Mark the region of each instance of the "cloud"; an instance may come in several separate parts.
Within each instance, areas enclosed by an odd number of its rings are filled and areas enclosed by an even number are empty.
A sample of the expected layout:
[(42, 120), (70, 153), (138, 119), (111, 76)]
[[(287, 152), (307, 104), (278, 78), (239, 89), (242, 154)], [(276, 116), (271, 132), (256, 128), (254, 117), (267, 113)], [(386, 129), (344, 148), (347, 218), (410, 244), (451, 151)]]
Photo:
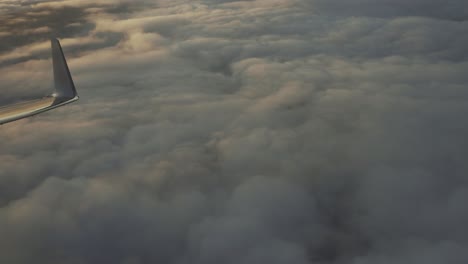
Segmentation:
[(195, 263), (466, 263), (466, 224), (468, 213), (464, 204), (468, 194), (465, 138), (468, 128), (463, 121), (468, 109), (466, 102), (467, 34), (463, 15), (414, 1), (410, 3), (383, 2), (380, 9), (367, 2), (347, 1), (345, 12), (333, 1), (253, 1), (139, 1), (132, 6), (126, 1), (30, 1), (8, 5), (0, 36), (0, 81), (3, 87), (1, 104), (46, 92), (51, 78), (47, 39), (52, 32), (61, 39), (81, 98), (79, 102), (49, 113), (0, 127), (0, 263)]
[(382, 17), (416, 16), (421, 16), (447, 20), (466, 20), (468, 15), (464, 1), (458, 0), (453, 1), (449, 4), (444, 1), (438, 0), (428, 0), (430, 1), (420, 0), (407, 1), (399, 0), (353, 0), (349, 1), (329, 0), (303, 0), (302, 4), (311, 8), (317, 12), (324, 12), (339, 15), (346, 15)]

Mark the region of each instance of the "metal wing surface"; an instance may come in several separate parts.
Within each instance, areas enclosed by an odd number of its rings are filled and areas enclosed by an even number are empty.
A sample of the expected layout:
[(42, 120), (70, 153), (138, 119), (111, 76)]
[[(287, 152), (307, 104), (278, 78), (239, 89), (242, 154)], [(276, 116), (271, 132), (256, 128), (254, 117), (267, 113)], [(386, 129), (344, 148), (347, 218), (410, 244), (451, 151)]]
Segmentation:
[(33, 100), (18, 103), (4, 106), (0, 106), (0, 125), (6, 123), (14, 121), (41, 113), (64, 105), (75, 101), (79, 98), (74, 85), (63, 51), (59, 42), (57, 39), (52, 39), (51, 42), (52, 55), (55, 91), (51, 95)]

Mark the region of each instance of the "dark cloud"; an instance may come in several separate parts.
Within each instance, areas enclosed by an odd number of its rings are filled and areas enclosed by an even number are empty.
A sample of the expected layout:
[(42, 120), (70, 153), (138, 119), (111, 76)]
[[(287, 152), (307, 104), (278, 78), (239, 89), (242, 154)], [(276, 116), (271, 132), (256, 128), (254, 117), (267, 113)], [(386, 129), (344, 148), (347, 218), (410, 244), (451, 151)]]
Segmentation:
[(353, 0), (349, 1), (331, 0), (302, 0), (303, 4), (307, 5), (317, 12), (323, 12), (342, 15), (350, 15), (359, 16), (364, 15), (368, 16), (385, 17), (414, 16), (422, 16), (440, 19), (454, 20), (459, 21), (468, 19), (468, 12), (466, 9), (466, 3), (462, 0), (456, 0), (448, 2), (440, 0), (414, 0), (410, 1), (398, 0)]
[[(4, 85), (1, 103), (30, 96), (34, 87), (46, 87), (50, 79), (47, 33), (40, 32), (45, 25), (59, 33), (81, 98), (79, 103), (36, 117), (0, 127), (0, 263), (177, 263), (333, 263), (466, 263), (468, 211), (464, 205), (468, 192), (465, 138), (468, 130), (464, 117), (468, 111), (466, 25), (454, 14), (429, 4), (383, 1), (378, 9), (369, 2), (347, 1), (345, 12), (333, 1), (186, 1), (128, 2), (67, 0), (24, 2), (22, 7), (12, 4), (7, 15), (25, 18), (8, 24), (0, 32), (35, 31), (33, 38), (7, 36), (8, 42), (0, 52), (0, 82)], [(16, 49), (9, 45), (18, 41)]]
[(83, 9), (71, 7), (64, 7), (59, 9), (37, 8), (27, 8), (8, 13), (0, 19), (0, 31), (9, 34), (4, 36), (0, 35), (1, 44), (0, 45), (0, 52), (5, 53), (10, 52), (16, 48), (31, 43), (48, 40), (51, 36), (76, 37), (82, 35), (87, 35), (94, 26), (86, 21), (85, 13)]

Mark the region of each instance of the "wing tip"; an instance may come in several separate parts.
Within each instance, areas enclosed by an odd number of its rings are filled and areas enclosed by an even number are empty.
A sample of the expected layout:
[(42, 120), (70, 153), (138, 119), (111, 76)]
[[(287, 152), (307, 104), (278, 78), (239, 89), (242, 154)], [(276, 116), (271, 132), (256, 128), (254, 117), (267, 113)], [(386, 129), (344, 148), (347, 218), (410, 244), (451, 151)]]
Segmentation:
[(66, 59), (59, 41), (57, 38), (51, 38), (51, 45), (53, 61), (54, 80), (55, 88), (56, 89), (55, 93), (58, 97), (62, 97), (62, 99), (71, 99), (78, 95), (71, 74), (68, 67)]

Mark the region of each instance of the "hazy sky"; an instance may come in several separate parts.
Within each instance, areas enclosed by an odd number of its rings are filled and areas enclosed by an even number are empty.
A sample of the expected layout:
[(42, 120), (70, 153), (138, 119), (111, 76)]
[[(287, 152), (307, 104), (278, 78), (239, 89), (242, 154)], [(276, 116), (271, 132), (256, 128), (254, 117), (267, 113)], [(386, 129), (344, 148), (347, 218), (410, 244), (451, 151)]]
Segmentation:
[(262, 0), (243, 1), (223, 0), (112, 0), (20, 1), (0, 0), (0, 105), (47, 94), (52, 84), (49, 37), (60, 38), (81, 99), (77, 103), (28, 119), (0, 126), (0, 263), (17, 264), (156, 264), (468, 264), (468, 23), (468, 2), (464, 0)]

